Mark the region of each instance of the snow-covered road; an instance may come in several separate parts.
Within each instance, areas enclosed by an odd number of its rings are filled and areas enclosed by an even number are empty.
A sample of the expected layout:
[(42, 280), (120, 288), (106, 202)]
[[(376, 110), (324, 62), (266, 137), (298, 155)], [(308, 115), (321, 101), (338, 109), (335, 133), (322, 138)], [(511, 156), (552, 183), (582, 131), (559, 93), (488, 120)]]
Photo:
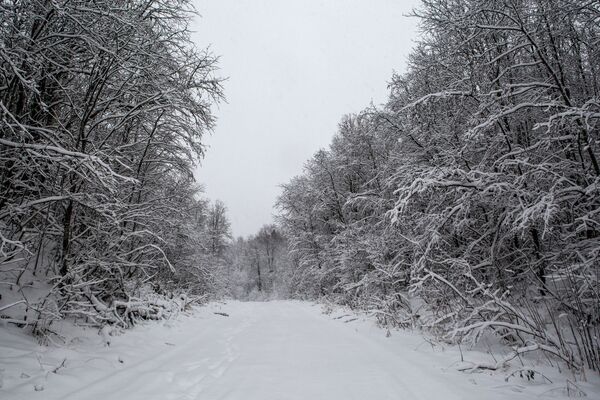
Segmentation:
[[(388, 337), (370, 321), (338, 311), (328, 315), (322, 313), (321, 307), (310, 303), (287, 301), (269, 302), (212, 304), (193, 315), (172, 323), (148, 324), (123, 335), (110, 338), (110, 346), (91, 345), (80, 339), (72, 342), (67, 349), (47, 351), (40, 347), (35, 350), (39, 365), (30, 367), (44, 370), (43, 374), (25, 371), (19, 376), (15, 366), (23, 364), (23, 357), (34, 359), (24, 338), (17, 336), (0, 336), (0, 362), (5, 362), (4, 387), (0, 392), (1, 399), (130, 400), (170, 399), (227, 400), (306, 400), (459, 399), (492, 399), (539, 398), (540, 390), (531, 390), (521, 382), (509, 383), (488, 374), (466, 374), (455, 371), (456, 353), (435, 350), (417, 334), (408, 332), (394, 332)], [(56, 373), (51, 372), (65, 360)], [(214, 312), (223, 312), (230, 316), (219, 315)]]

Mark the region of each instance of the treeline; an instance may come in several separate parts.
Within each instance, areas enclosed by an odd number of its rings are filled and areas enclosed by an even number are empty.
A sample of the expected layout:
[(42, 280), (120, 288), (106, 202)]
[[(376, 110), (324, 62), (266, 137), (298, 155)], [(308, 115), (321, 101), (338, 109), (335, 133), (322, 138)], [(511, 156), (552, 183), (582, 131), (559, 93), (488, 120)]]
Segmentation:
[(0, 1), (0, 286), (3, 320), (20, 325), (48, 327), (48, 321), (69, 317), (97, 324), (131, 325), (137, 318), (158, 318), (169, 308), (155, 296), (184, 292), (203, 296), (216, 288), (211, 269), (220, 255), (211, 220), (221, 212), (202, 199), (192, 174), (195, 161), (203, 154), (202, 137), (214, 124), (210, 106), (222, 97), (220, 81), (214, 77), (217, 58), (192, 46), (187, 26), (193, 13), (188, 1), (150, 0), (121, 1), (116, 0), (52, 2), (44, 0)]
[[(305, 172), (285, 185), (279, 201), (280, 222), (290, 243), (291, 255), (299, 267), (291, 284), (296, 296), (313, 297), (325, 296), (338, 302), (374, 311), (386, 324), (423, 327), (447, 340), (475, 341), (490, 331), (515, 349), (506, 360), (537, 349), (566, 362), (570, 367), (600, 370), (600, 172), (600, 2), (568, 0), (426, 0), (418, 10), (423, 35), (412, 54), (406, 74), (392, 76), (388, 103), (380, 109), (370, 109), (344, 118), (329, 149), (317, 153), (306, 165)], [(501, 368), (505, 359), (484, 368)]]
[(246, 238), (238, 238), (230, 243), (226, 256), (228, 268), (227, 279), (227, 295), (239, 300), (266, 300), (286, 298), (291, 297), (291, 290), (289, 286), (294, 272), (293, 265), (288, 253), (288, 242), (277, 225), (272, 224), (262, 226), (257, 233)]

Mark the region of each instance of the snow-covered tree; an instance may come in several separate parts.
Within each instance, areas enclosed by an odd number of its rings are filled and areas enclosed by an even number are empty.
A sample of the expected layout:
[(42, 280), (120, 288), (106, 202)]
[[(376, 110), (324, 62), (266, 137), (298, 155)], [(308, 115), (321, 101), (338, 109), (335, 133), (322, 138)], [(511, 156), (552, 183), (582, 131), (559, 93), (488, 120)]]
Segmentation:
[[(567, 362), (571, 367), (600, 369), (600, 295), (598, 285), (600, 245), (599, 182), (600, 120), (598, 71), (600, 63), (598, 18), (600, 11), (597, 3), (571, 0), (500, 1), (482, 0), (427, 0), (417, 12), (424, 34), (411, 56), (407, 73), (392, 77), (389, 101), (382, 109), (371, 109), (343, 120), (329, 149), (318, 152), (307, 164), (304, 173), (284, 186), (279, 202), (281, 224), (289, 240), (292, 257), (297, 260), (296, 286), (299, 295), (320, 296), (377, 312), (386, 323), (419, 324), (449, 339), (476, 340), (484, 330), (492, 331), (520, 351), (542, 350)], [(410, 309), (411, 297), (421, 303), (420, 310)]]
[(17, 290), (34, 275), (43, 276), (51, 286), (48, 297), (37, 300), (27, 299), (27, 309), (38, 314), (24, 323), (71, 316), (96, 322), (128, 325), (138, 316), (150, 317), (159, 314), (158, 308), (139, 299), (144, 285), (162, 277), (181, 261), (174, 250), (181, 238), (172, 232), (184, 230), (199, 200), (192, 178), (194, 163), (202, 154), (201, 136), (214, 125), (210, 106), (221, 97), (220, 81), (213, 76), (216, 60), (211, 54), (195, 49), (189, 39), (188, 24), (192, 9), (186, 1), (147, 1), (55, 2), (32, 0), (3, 2), (0, 6), (0, 185), (0, 271), (4, 282), (14, 282)]

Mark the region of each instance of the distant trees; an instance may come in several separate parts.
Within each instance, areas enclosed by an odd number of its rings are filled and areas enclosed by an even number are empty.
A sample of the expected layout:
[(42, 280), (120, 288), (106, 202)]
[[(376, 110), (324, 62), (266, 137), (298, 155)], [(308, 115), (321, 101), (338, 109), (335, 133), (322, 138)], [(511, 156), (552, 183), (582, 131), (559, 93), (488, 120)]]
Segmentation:
[(0, 3), (0, 195), (0, 271), (4, 285), (11, 281), (19, 287), (33, 275), (45, 275), (51, 286), (51, 295), (28, 308), (38, 311), (38, 320), (75, 316), (99, 323), (130, 324), (136, 316), (150, 317), (161, 311), (141, 299), (143, 285), (158, 281), (166, 283), (189, 267), (191, 256), (196, 249), (195, 233), (206, 210), (191, 176), (195, 160), (203, 153), (201, 137), (214, 123), (209, 106), (221, 97), (220, 81), (213, 77), (216, 58), (192, 47), (187, 27), (191, 9), (187, 1), (153, 1), (54, 2), (31, 0)]
[[(308, 163), (304, 174), (285, 185), (279, 201), (282, 225), (299, 268), (291, 285), (300, 295), (327, 296), (344, 303), (373, 310), (385, 321), (399, 325), (420, 324), (450, 339), (477, 340), (485, 329), (496, 333), (520, 351), (543, 350), (578, 368), (600, 369), (600, 298), (598, 277), (600, 270), (600, 171), (597, 166), (600, 136), (599, 68), (600, 10), (597, 3), (568, 0), (452, 1), (436, 0), (424, 2), (418, 13), (425, 34), (411, 56), (408, 73), (391, 78), (389, 103), (382, 109), (369, 109), (343, 120), (329, 150), (319, 152)], [(420, 309), (413, 309), (416, 299), (425, 303)]]
[(276, 267), (277, 257), (285, 246), (285, 240), (275, 225), (264, 225), (259, 231), (255, 238), (258, 246), (263, 251), (265, 258), (265, 266), (268, 272), (275, 272)]
[(231, 237), (231, 230), (229, 221), (226, 214), (226, 208), (223, 202), (218, 200), (208, 209), (206, 228), (206, 232), (209, 245), (209, 250), (211, 254), (218, 256), (222, 256), (228, 241)]
[(270, 224), (262, 227), (256, 235), (245, 238), (239, 238), (230, 246), (228, 258), (230, 266), (230, 293), (234, 298), (257, 300), (273, 298), (284, 298), (289, 296), (289, 276), (292, 272), (287, 249), (287, 242), (276, 225)]

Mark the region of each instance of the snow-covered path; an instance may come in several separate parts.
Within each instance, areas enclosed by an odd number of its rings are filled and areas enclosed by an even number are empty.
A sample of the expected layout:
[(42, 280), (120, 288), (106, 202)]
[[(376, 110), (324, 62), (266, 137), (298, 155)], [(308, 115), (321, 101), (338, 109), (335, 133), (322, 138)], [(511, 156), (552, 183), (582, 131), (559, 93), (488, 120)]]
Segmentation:
[[(76, 341), (65, 350), (38, 354), (39, 367), (46, 371), (41, 377), (26, 371), (27, 378), (20, 382), (9, 362), (32, 356), (22, 338), (14, 336), (12, 344), (0, 341), (0, 363), (7, 363), (4, 389), (0, 389), (0, 399), (68, 399), (73, 400), (102, 399), (139, 400), (160, 399), (237, 400), (396, 399), (490, 399), (541, 398), (521, 383), (509, 383), (487, 374), (466, 374), (457, 372), (453, 365), (456, 355), (433, 350), (417, 333), (395, 332), (389, 338), (371, 322), (341, 313), (326, 315), (321, 312), (321, 307), (308, 303), (285, 301), (274, 302), (213, 304), (175, 323), (139, 327), (124, 335), (111, 338), (111, 345), (92, 348), (87, 344)], [(57, 373), (49, 372), (61, 363), (61, 359), (67, 360)], [(32, 389), (35, 383), (44, 390), (37, 392)], [(230, 316), (219, 315), (214, 312), (224, 312)]]

